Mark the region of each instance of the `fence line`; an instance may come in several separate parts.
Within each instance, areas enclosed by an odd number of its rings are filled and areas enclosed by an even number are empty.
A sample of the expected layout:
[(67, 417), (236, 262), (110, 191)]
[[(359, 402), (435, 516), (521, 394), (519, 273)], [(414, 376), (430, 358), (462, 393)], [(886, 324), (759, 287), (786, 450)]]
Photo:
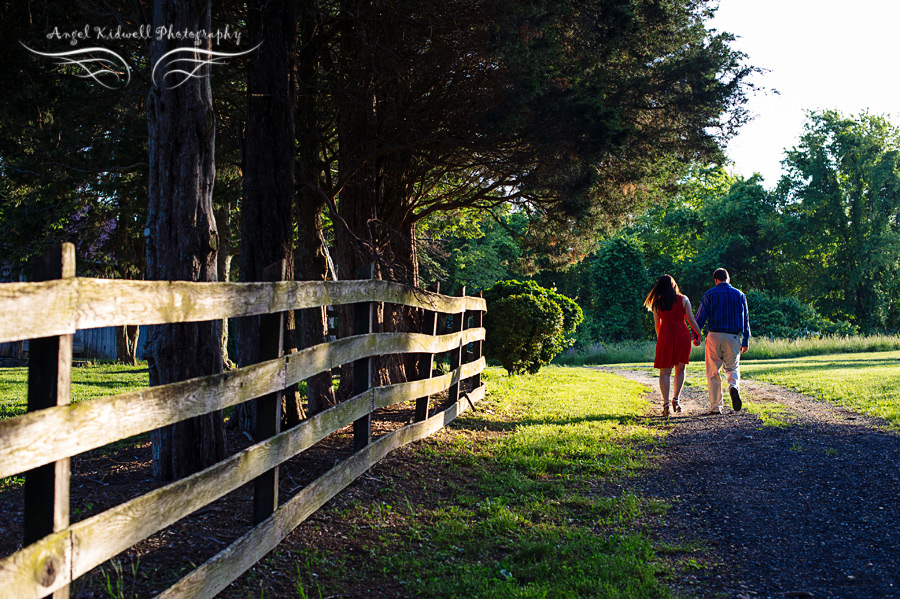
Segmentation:
[[(486, 303), (479, 297), (450, 297), (382, 281), (362, 280), (333, 283), (203, 283), (111, 281), (73, 278), (45, 282), (0, 284), (0, 311), (11, 316), (0, 323), (0, 341), (16, 340), (39, 333), (45, 338), (32, 341), (42, 368), (59, 373), (43, 384), (36, 361), (29, 368), (29, 413), (0, 422), (0, 478), (26, 471), (26, 547), (0, 561), (0, 587), (11, 596), (36, 599), (52, 592), (57, 599), (67, 597), (71, 581), (144, 539), (251, 481), (274, 492), (254, 508), (255, 528), (166, 591), (160, 597), (212, 597), (260, 559), (315, 510), (395, 448), (430, 435), (485, 396), (479, 377), (485, 363), (479, 352), (486, 331), (479, 326)], [(426, 333), (363, 333), (223, 373), (69, 405), (71, 333), (75, 328), (212, 319), (270, 313), (275, 324), (279, 312), (318, 305), (312, 301), (334, 304), (388, 302), (455, 315), (454, 332), (437, 336), (434, 321), (426, 318)], [(278, 392), (316, 374), (350, 362), (361, 364), (378, 355), (411, 353), (432, 355), (452, 351), (451, 373), (374, 388), (359, 387), (356, 396), (307, 419), (288, 431), (273, 430), (269, 437), (197, 473), (154, 490), (73, 525), (68, 522), (69, 457), (173, 423)], [(350, 423), (355, 423), (355, 453), (279, 507), (277, 502), (277, 467)], [(370, 442), (369, 420), (374, 410), (409, 401), (416, 401), (416, 421)], [(428, 397), (450, 389), (450, 407), (428, 416)], [(63, 257), (57, 276), (74, 273), (74, 252), (69, 243), (57, 255)], [(475, 388), (462, 400), (457, 396), (461, 381), (474, 378)], [(38, 507), (28, 505), (29, 497), (51, 490)], [(34, 411), (33, 395), (44, 397), (47, 407)], [(465, 362), (463, 349), (473, 343), (473, 361)], [(476, 328), (465, 328), (471, 314)], [(35, 484), (35, 472), (47, 480)]]
[(450, 314), (487, 309), (483, 298), (446, 296), (392, 282), (378, 280), (316, 281), (286, 281), (274, 283), (207, 283), (176, 281), (111, 280), (79, 277), (41, 282), (0, 284), (0, 308), (5, 317), (0, 320), (0, 342), (72, 334), (75, 330), (124, 325), (143, 325), (216, 320), (332, 305), (341, 305), (372, 301), (398, 304)]

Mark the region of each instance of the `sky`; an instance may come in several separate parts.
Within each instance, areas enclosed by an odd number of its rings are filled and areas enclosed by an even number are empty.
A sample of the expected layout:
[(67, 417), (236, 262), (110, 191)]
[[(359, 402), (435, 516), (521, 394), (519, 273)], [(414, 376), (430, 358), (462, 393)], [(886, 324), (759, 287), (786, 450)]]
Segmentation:
[(849, 2), (825, 0), (720, 0), (719, 8), (709, 27), (739, 36), (732, 46), (748, 55), (747, 63), (769, 70), (752, 78), (754, 84), (777, 92), (758, 93), (750, 98), (747, 108), (755, 116), (728, 145), (727, 154), (733, 162), (729, 170), (747, 178), (757, 171), (764, 176), (764, 187), (771, 189), (778, 183), (784, 151), (796, 145), (802, 132), (806, 110), (835, 109), (848, 116), (866, 111), (889, 116), (894, 124), (900, 126), (900, 80), (896, 68), (898, 56), (897, 26), (900, 22), (900, 3), (893, 0), (856, 0)]

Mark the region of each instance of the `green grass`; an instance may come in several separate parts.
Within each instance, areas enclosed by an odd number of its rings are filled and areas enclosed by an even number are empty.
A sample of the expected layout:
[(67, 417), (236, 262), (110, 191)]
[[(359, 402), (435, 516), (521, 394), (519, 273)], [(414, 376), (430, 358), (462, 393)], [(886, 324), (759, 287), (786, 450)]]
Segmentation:
[(550, 367), (533, 376), (510, 377), (494, 367), (484, 373), (489, 398), (478, 409), (454, 422), (451, 429), (417, 448), (413, 456), (444, 469), (452, 482), (443, 483), (440, 473), (425, 481), (408, 481), (403, 484), (449, 485), (427, 505), (412, 506), (395, 497), (388, 503), (353, 502), (334, 518), (354, 531), (379, 530), (377, 537), (363, 543), (365, 561), (351, 563), (346, 551), (320, 552), (295, 567), (300, 596), (328, 596), (347, 588), (348, 577), (379, 580), (388, 585), (401, 585), (403, 596), (496, 598), (573, 597), (662, 598), (671, 596), (659, 578), (667, 573), (655, 546), (643, 531), (642, 522), (657, 521), (669, 506), (631, 494), (607, 496), (592, 491), (598, 480), (631, 475), (648, 464), (647, 449), (661, 442), (659, 430), (640, 425), (634, 417), (647, 409), (642, 386), (600, 371)]
[[(869, 336), (810, 338), (790, 340), (784, 339), (751, 338), (749, 352), (744, 356), (743, 361), (749, 361), (848, 353), (896, 351), (900, 349), (900, 336), (875, 335)], [(655, 341), (648, 340), (604, 344), (601, 350), (558, 355), (554, 363), (565, 365), (594, 365), (645, 362), (653, 362), (655, 351)], [(692, 347), (691, 361), (703, 361), (703, 346)]]
[[(900, 351), (841, 353), (837, 354), (761, 360), (741, 359), (741, 372), (743, 376), (776, 384), (852, 410), (886, 420), (893, 426), (900, 428)], [(748, 411), (758, 414), (765, 424), (775, 426), (787, 425), (781, 415), (787, 410), (777, 404), (754, 404), (751, 399), (746, 405)], [(706, 387), (703, 356), (696, 359), (692, 356), (692, 361), (687, 367), (686, 386)], [(655, 376), (659, 371), (652, 368), (652, 361), (616, 365), (626, 369), (645, 371)]]
[[(72, 368), (72, 400), (76, 402), (103, 396), (112, 395), (149, 386), (146, 363), (137, 367), (120, 364), (102, 363)], [(27, 407), (27, 390), (28, 370), (27, 366), (17, 368), (0, 368), (0, 420), (17, 416), (25, 412)]]
[(893, 427), (900, 427), (900, 350), (890, 352), (841, 354), (824, 356), (814, 356), (788, 360), (784, 359), (766, 360), (742, 363), (741, 370), (745, 376), (781, 385), (853, 410), (887, 420)]
[[(72, 368), (72, 401), (77, 402), (104, 396), (117, 394), (149, 386), (146, 364), (137, 367), (110, 363), (102, 363)], [(0, 420), (11, 418), (25, 413), (27, 408), (27, 391), (28, 367), (17, 368), (0, 368)], [(0, 479), (0, 491), (19, 486), (25, 483), (23, 475)]]
[(784, 427), (789, 426), (789, 422), (784, 418), (791, 412), (784, 406), (774, 402), (754, 402), (750, 400), (743, 402), (743, 409), (748, 412), (754, 414), (760, 419), (764, 426), (779, 427)]

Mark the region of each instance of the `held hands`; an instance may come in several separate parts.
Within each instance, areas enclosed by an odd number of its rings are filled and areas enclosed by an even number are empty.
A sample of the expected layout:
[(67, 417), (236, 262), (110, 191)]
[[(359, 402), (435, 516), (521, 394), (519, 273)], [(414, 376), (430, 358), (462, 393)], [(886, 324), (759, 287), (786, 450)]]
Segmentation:
[(693, 328), (689, 327), (688, 326), (692, 339), (693, 345), (695, 346), (699, 346), (701, 341), (701, 337)]
[(741, 354), (743, 354), (748, 350), (748, 346), (741, 346), (740, 351)]

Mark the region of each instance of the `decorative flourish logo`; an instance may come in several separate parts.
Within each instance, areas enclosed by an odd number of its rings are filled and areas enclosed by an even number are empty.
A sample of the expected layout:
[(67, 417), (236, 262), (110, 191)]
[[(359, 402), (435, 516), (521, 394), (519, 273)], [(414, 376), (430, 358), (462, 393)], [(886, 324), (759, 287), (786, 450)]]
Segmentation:
[[(258, 49), (261, 43), (249, 50), (229, 53), (204, 49), (199, 47), (206, 39), (217, 44), (225, 40), (233, 40), (240, 45), (241, 33), (226, 26), (224, 30), (208, 31), (175, 30), (172, 26), (160, 26), (155, 29), (155, 37), (159, 40), (181, 40), (190, 42), (194, 45), (174, 49), (165, 53), (152, 67), (151, 80), (154, 86), (163, 86), (169, 89), (177, 88), (192, 79), (208, 77), (212, 66), (226, 64), (226, 59), (246, 55)], [(98, 46), (74, 49), (62, 52), (44, 52), (33, 49), (20, 41), (21, 45), (37, 56), (58, 59), (56, 64), (75, 68), (75, 76), (93, 81), (108, 89), (127, 86), (131, 80), (131, 70), (123, 56), (110, 49)], [(95, 36), (97, 40), (141, 39), (150, 40), (153, 34), (149, 26), (143, 26), (138, 30), (130, 32), (118, 28), (114, 30), (104, 27), (91, 27), (87, 25), (82, 29), (62, 32), (57, 28), (46, 35), (47, 39), (65, 40), (74, 47), (82, 40), (88, 40)]]
[[(232, 58), (248, 54), (260, 47), (261, 43), (247, 51), (232, 53), (220, 52), (191, 47), (177, 48), (166, 53), (154, 64), (151, 73), (151, 80), (154, 86), (162, 84), (171, 89), (179, 87), (191, 79), (205, 77), (209, 75), (208, 67), (225, 64), (225, 58)], [(161, 81), (157, 83), (157, 68), (162, 72)], [(169, 78), (175, 79), (173, 83), (169, 84)]]
[(20, 42), (21, 45), (31, 52), (40, 56), (58, 59), (57, 65), (76, 67), (81, 70), (74, 75), (80, 78), (89, 78), (105, 88), (113, 89), (115, 85), (108, 85), (104, 80), (114, 79), (118, 83), (125, 79), (123, 86), (127, 86), (131, 78), (131, 71), (123, 57), (111, 50), (100, 47), (93, 47), (54, 53), (41, 52), (33, 49)]

